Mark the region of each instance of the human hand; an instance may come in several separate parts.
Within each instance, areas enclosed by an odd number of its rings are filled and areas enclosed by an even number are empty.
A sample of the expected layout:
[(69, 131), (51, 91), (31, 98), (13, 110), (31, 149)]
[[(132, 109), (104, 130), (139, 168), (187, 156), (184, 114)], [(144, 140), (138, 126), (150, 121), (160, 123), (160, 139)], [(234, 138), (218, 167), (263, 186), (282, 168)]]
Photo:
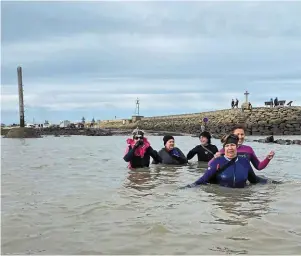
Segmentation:
[(221, 152), (217, 152), (216, 154), (215, 152), (214, 158), (217, 158), (221, 156)]
[(172, 153), (173, 156), (180, 157), (180, 155), (178, 151), (177, 150), (173, 150)]
[(135, 145), (135, 147), (140, 147), (138, 146), (143, 145), (143, 140), (138, 140)]
[(271, 151), (267, 156), (268, 159), (270, 160), (274, 157), (275, 153), (274, 151)]

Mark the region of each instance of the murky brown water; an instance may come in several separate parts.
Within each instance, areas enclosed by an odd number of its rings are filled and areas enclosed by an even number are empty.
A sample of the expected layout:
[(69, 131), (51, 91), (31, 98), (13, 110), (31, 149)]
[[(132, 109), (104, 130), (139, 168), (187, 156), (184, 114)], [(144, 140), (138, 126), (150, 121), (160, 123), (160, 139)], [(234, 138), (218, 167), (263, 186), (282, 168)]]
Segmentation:
[[(301, 147), (297, 145), (290, 146), (249, 143), (261, 160), (273, 148), (277, 154), (266, 170), (255, 172), (285, 182), (280, 185), (273, 184), (252, 186), (244, 189), (232, 189), (222, 188), (215, 185), (177, 191), (178, 187), (195, 181), (203, 172), (196, 162), (196, 156), (188, 167), (175, 167), (153, 166), (147, 170), (130, 172), (122, 158), (125, 150), (125, 137), (47, 137), (40, 139), (17, 140), (13, 139), (2, 139), (2, 197), (2, 254), (227, 254), (231, 253), (266, 254), (301, 254)], [(185, 153), (197, 143), (197, 138), (187, 137), (176, 137), (176, 143)], [(153, 147), (157, 149), (163, 147), (162, 137), (150, 137)], [(220, 142), (214, 141), (220, 148)]]

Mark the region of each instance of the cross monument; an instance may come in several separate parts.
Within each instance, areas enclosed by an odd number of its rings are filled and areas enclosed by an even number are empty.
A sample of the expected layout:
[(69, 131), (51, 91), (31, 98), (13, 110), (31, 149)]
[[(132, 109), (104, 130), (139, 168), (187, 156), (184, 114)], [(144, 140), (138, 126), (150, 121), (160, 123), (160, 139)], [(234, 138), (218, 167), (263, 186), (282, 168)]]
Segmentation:
[(246, 97), (246, 103), (248, 103), (248, 95), (250, 94), (247, 90), (244, 94)]

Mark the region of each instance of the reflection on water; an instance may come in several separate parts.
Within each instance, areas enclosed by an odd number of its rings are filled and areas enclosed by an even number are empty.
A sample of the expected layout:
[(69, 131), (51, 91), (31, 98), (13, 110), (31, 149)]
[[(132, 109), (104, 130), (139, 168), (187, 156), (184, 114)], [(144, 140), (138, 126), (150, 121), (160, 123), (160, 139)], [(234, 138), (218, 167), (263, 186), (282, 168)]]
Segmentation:
[(208, 186), (204, 186), (202, 189), (211, 195), (213, 201), (213, 205), (226, 213), (223, 218), (214, 214), (214, 211), (211, 215), (215, 217), (215, 221), (221, 223), (229, 225), (242, 225), (240, 226), (248, 225), (250, 218), (259, 218), (268, 213), (272, 195), (274, 195), (275, 191), (271, 185), (263, 194), (253, 185), (248, 187), (244, 189), (235, 189), (220, 187), (217, 185), (212, 185)]
[[(198, 163), (193, 159), (187, 166), (175, 166), (153, 165), (145, 169), (129, 170), (123, 159), (125, 137), (91, 137), (74, 136), (70, 137), (47, 137), (38, 139), (18, 140), (2, 140), (2, 191), (1, 195), (2, 203), (2, 254), (9, 254), (133, 254), (283, 254), (295, 254), (301, 252), (301, 211), (300, 202), (301, 192), (300, 147), (276, 146), (276, 156), (266, 170), (255, 173), (277, 180), (282, 180), (284, 184), (251, 185), (244, 189), (233, 189), (210, 185), (182, 190), (177, 188), (195, 181), (204, 173), (208, 163)], [(261, 160), (271, 150), (275, 150), (275, 145), (255, 143), (251, 145)], [(193, 137), (176, 137), (183, 153), (187, 153), (196, 142)], [(154, 149), (162, 147), (162, 137), (149, 137)]]
[(167, 166), (159, 165), (151, 169), (149, 168), (145, 168), (133, 170), (128, 171), (128, 175), (127, 179), (131, 182), (126, 182), (125, 187), (132, 188), (141, 191), (146, 190), (144, 191), (149, 191), (163, 184), (174, 184), (177, 182), (178, 174), (182, 167), (171, 166)]

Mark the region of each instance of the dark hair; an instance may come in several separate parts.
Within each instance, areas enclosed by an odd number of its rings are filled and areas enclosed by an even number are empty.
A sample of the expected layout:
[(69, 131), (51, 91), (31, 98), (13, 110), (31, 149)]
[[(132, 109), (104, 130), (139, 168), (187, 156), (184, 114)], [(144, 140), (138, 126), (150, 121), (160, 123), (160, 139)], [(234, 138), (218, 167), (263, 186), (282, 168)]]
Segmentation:
[(240, 129), (244, 130), (245, 132), (246, 129), (244, 125), (240, 124), (237, 124), (239, 125), (234, 125), (236, 126), (232, 127), (231, 132), (233, 133), (235, 130)]
[(232, 134), (230, 134), (223, 136), (223, 139), (222, 137), (221, 141), (223, 145), (223, 147), (225, 146), (227, 142), (233, 143), (237, 145), (239, 140), (238, 136), (234, 134), (230, 133)]
[(165, 135), (163, 138), (164, 146), (167, 142), (167, 141), (172, 139), (173, 141), (174, 139), (174, 137), (170, 135)]
[(208, 141), (208, 144), (211, 144), (211, 134), (209, 132), (205, 131), (201, 133), (200, 132), (199, 138), (202, 137), (206, 137)]

